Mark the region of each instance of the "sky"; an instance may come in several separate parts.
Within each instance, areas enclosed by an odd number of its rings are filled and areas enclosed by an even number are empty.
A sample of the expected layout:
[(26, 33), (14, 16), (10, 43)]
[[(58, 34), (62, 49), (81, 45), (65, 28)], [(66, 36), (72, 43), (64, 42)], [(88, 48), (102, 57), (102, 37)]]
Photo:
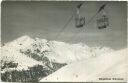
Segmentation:
[[(74, 44), (75, 43), (79, 43), (81, 42), (86, 44), (90, 46), (96, 46), (98, 45), (110, 47), (114, 49), (121, 49), (126, 48), (127, 44), (127, 4), (124, 2), (109, 2), (105, 8), (105, 12), (109, 19), (110, 26), (108, 28), (99, 30), (96, 23), (96, 19), (100, 17), (103, 14), (98, 14), (89, 24), (81, 28), (76, 28), (75, 25), (75, 20), (74, 16), (76, 12), (76, 6), (83, 2), (73, 2), (69, 1), (61, 2), (54, 2), (56, 1), (50, 2), (46, 1), (38, 2), (12, 2), (4, 1), (6, 2), (2, 2), (2, 12), (1, 16), (2, 20), (1, 25), (2, 25), (1, 30), (2, 30), (1, 35), (2, 39), (2, 43), (6, 43), (16, 39), (22, 36), (27, 35), (33, 38), (38, 37), (43, 39), (61, 41)], [(80, 12), (81, 16), (85, 17), (85, 21), (88, 22), (92, 16), (96, 13), (100, 6), (107, 2), (100, 2), (102, 1), (97, 2), (92, 1), (90, 2), (84, 2), (83, 6), (81, 7)], [(73, 17), (64, 30), (62, 32), (62, 29), (71, 17), (73, 14)]]

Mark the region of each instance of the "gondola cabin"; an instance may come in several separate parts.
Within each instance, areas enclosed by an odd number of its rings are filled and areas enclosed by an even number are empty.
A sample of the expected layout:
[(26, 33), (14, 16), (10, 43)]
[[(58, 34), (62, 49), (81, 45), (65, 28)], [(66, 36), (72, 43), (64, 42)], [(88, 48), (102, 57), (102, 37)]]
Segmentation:
[(109, 25), (109, 20), (107, 16), (106, 15), (102, 15), (98, 20), (97, 18), (97, 25), (98, 29), (103, 29), (108, 27)]
[(75, 24), (76, 28), (80, 28), (84, 26), (85, 24), (85, 17), (82, 17), (80, 14), (80, 7), (81, 7), (83, 3), (82, 3), (78, 5), (76, 9)]
[(84, 26), (85, 24), (85, 17), (81, 17), (79, 18), (75, 18), (75, 19), (76, 24), (75, 22), (76, 26), (75, 24), (76, 28), (80, 28)]

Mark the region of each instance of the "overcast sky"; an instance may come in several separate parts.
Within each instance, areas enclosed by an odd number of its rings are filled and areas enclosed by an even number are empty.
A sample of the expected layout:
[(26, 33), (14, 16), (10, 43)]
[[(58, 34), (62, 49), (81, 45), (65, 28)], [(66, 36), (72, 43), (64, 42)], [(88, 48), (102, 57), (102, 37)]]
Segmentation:
[[(78, 43), (80, 42), (85, 43), (90, 46), (101, 45), (110, 47), (116, 49), (121, 49), (126, 47), (127, 43), (126, 44), (127, 36), (127, 24), (126, 20), (127, 16), (127, 10), (126, 3), (124, 2), (109, 2), (105, 9), (106, 13), (107, 14), (109, 18), (110, 25), (109, 27), (105, 29), (99, 30), (96, 25), (96, 19), (102, 14), (100, 14), (91, 21), (91, 23), (86, 26), (82, 28), (76, 28), (74, 18), (71, 21), (65, 29), (60, 34), (59, 33), (71, 16), (73, 14), (74, 16), (75, 12), (75, 7), (81, 2), (3, 2), (2, 5), (2, 43), (6, 43), (24, 35), (27, 35), (33, 38), (37, 37), (46, 39), (50, 40), (65, 41), (63, 42), (74, 43)], [(80, 14), (85, 17), (86, 21), (87, 22), (88, 22), (90, 18), (94, 15), (100, 6), (106, 2), (85, 2), (80, 11)], [(59, 34), (58, 38), (57, 37), (58, 33)]]

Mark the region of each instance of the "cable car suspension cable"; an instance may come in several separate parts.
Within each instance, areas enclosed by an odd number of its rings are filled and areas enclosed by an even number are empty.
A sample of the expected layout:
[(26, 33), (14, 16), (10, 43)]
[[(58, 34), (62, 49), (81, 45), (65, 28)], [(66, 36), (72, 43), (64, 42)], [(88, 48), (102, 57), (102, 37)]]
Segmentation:
[[(56, 36), (55, 39), (58, 39), (61, 34), (71, 21), (73, 19), (73, 15), (72, 15), (64, 26)], [(77, 8), (81, 8), (82, 6), (85, 2), (81, 3), (77, 6)]]
[(64, 26), (57, 35), (56, 38), (57, 40), (61, 34), (71, 21), (73, 17), (73, 14)]
[[(88, 24), (89, 26), (89, 22), (90, 24), (92, 20), (103, 10), (108, 3), (106, 3), (102, 5), (99, 9), (90, 19), (85, 25), (87, 27)], [(81, 31), (77, 34), (74, 35), (73, 38), (76, 37), (77, 37), (77, 35), (81, 33), (83, 31), (85, 31), (81, 29)]]

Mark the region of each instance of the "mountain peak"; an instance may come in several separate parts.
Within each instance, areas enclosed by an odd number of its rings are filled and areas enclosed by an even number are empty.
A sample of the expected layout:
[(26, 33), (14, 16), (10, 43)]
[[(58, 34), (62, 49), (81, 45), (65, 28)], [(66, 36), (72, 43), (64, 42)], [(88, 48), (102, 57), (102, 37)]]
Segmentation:
[(31, 42), (32, 44), (34, 40), (30, 37), (26, 35), (24, 36), (22, 36), (10, 42), (6, 43), (5, 47), (12, 47), (10, 48), (14, 47), (16, 49), (20, 47), (25, 47), (31, 44)]
[(33, 38), (31, 38), (27, 35), (24, 36), (22, 36), (18, 38), (16, 39), (20, 41), (31, 39)]

